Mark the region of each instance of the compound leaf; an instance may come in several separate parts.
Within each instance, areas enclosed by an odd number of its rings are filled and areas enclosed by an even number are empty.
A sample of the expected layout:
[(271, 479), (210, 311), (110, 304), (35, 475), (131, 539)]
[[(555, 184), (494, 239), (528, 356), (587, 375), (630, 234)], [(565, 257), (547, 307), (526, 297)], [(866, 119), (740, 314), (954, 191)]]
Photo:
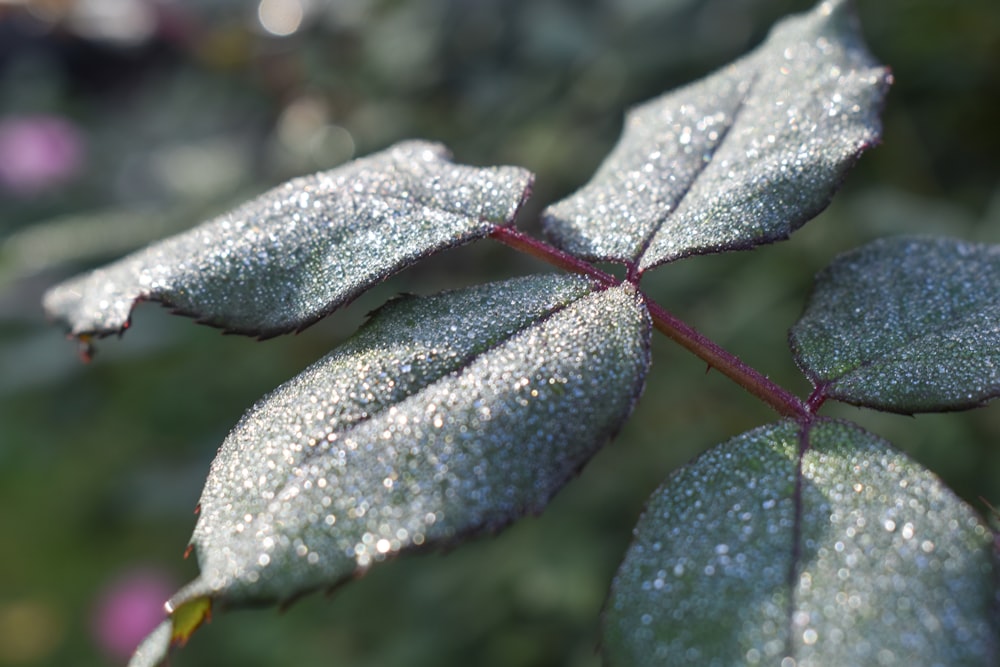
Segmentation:
[(806, 427), (788, 421), (756, 429), (715, 448), (674, 474), (651, 498), (613, 584), (604, 619), (604, 649), (609, 665), (778, 665), (818, 666), (825, 665), (995, 665), (1000, 655), (995, 615), (996, 589), (993, 535), (969, 506), (953, 495), (934, 475), (879, 438), (852, 424), (820, 420)]
[(391, 274), (436, 251), (488, 235), (496, 225), (510, 224), (531, 186), (532, 174), (517, 167), (475, 168), (451, 163), (444, 146), (413, 140), (325, 172), (293, 180), (201, 226), (159, 242), (111, 264), (58, 285), (46, 294), (44, 304), (49, 316), (66, 324), (73, 335), (84, 337), (121, 333), (127, 326), (136, 301), (151, 300), (230, 332), (267, 337), (306, 327)]
[(861, 152), (878, 141), (882, 129), (878, 115), (892, 76), (868, 54), (847, 1), (824, 2), (807, 14), (778, 23), (765, 43), (749, 55), (701, 81), (641, 105), (628, 114), (621, 139), (590, 182), (579, 191), (547, 209), (544, 218), (545, 232), (565, 250), (590, 259), (637, 263), (644, 270), (688, 255), (746, 248), (782, 239), (821, 211)]
[(212, 466), (200, 503), (200, 514), (192, 540), (202, 574), (169, 602), (175, 610), (205, 598), (223, 606), (288, 601), (315, 588), (332, 586), (399, 552), (458, 541), (470, 535), (497, 530), (525, 513), (540, 512), (551, 497), (623, 423), (642, 387), (647, 369), (650, 322), (641, 298), (630, 284), (599, 290), (585, 278), (566, 276), (535, 276), (424, 298), (411, 297), (388, 304), (348, 342), (252, 407), (225, 440)]
[(879, 240), (841, 256), (819, 274), (804, 314), (791, 330), (790, 343), (798, 364), (818, 388), (820, 395), (863, 406), (904, 413), (958, 409), (976, 406), (1000, 395), (1000, 246), (969, 243), (953, 239), (900, 237)]

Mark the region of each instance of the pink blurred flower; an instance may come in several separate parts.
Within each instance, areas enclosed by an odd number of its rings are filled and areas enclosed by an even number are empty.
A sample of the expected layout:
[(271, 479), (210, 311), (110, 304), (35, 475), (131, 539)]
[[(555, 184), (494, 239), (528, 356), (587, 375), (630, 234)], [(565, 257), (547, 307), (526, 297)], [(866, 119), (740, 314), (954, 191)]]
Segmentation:
[(64, 118), (46, 115), (14, 116), (0, 119), (0, 186), (13, 193), (24, 196), (32, 196), (72, 178), (80, 169), (83, 159), (83, 140), (78, 129)]
[(92, 631), (97, 644), (113, 658), (123, 660), (129, 657), (138, 645), (166, 616), (164, 604), (174, 590), (170, 577), (158, 570), (146, 569), (136, 569), (124, 573), (107, 584), (97, 601), (92, 618)]

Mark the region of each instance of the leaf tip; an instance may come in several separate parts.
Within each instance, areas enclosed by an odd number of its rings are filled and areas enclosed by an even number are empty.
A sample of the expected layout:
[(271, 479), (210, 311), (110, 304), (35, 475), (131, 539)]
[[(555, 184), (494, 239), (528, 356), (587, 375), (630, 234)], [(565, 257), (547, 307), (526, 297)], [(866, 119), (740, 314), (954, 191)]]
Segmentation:
[(128, 667), (156, 667), (165, 663), (171, 644), (172, 621), (168, 618), (159, 624), (141, 643), (136, 649), (128, 663)]

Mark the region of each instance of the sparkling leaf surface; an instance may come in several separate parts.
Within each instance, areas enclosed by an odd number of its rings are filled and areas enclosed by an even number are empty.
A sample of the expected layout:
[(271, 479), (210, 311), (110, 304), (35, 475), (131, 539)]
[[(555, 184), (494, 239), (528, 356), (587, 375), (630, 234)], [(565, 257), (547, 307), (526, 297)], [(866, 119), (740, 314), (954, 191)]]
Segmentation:
[(213, 465), (200, 502), (201, 511), (192, 540), (201, 570), (200, 577), (171, 600), (174, 606), (206, 594), (224, 605), (264, 601), (285, 601), (313, 588), (329, 586), (365, 570), (369, 565), (407, 549), (455, 541), (469, 534), (498, 529), (523, 514), (540, 511), (554, 494), (621, 425), (641, 390), (648, 364), (650, 322), (641, 299), (629, 284), (599, 291), (586, 279), (568, 276), (536, 276), (425, 298), (412, 297), (389, 304), (351, 340), (252, 407), (225, 440)]
[[(799, 667), (835, 665), (995, 665), (1000, 656), (993, 608), (996, 592), (992, 534), (975, 513), (930, 473), (884, 441), (854, 425), (820, 419), (809, 427), (786, 422), (755, 429), (709, 451), (673, 475), (651, 498), (613, 584), (604, 619), (604, 651), (610, 665), (795, 665)], [(805, 437), (808, 445), (800, 462), (799, 451)]]
[(162, 622), (147, 636), (136, 650), (128, 663), (128, 667), (155, 667), (161, 664), (167, 655), (171, 645), (172, 635), (172, 621), (168, 619)]
[(824, 395), (854, 404), (906, 413), (974, 407), (1000, 394), (1000, 246), (970, 243), (946, 238), (903, 238), (882, 239), (839, 257), (819, 275), (804, 314), (791, 330), (790, 341), (797, 363)]
[(442, 145), (411, 140), (329, 171), (293, 180), (205, 224), (155, 244), (114, 263), (56, 286), (45, 295), (44, 304), (49, 316), (66, 324), (73, 335), (104, 335), (124, 331), (136, 301), (153, 300), (226, 331), (266, 337), (306, 327), (391, 274), (436, 251), (488, 235), (496, 225), (510, 224), (531, 186), (531, 173), (516, 167), (477, 168), (453, 164)]
[(882, 129), (878, 115), (891, 78), (867, 52), (847, 1), (825, 2), (809, 13), (777, 24), (766, 42), (748, 56), (698, 82), (641, 105), (628, 114), (621, 139), (587, 186), (545, 211), (545, 231), (560, 247), (585, 258), (636, 263), (644, 270), (688, 255), (746, 248), (782, 239), (821, 211), (861, 152), (878, 141)]

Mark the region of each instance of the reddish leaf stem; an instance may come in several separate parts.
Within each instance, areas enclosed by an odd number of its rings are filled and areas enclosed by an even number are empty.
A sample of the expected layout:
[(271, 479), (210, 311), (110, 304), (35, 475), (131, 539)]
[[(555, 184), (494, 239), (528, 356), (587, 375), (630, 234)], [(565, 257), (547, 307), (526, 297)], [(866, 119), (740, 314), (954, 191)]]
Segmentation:
[[(809, 405), (711, 340), (643, 294), (644, 299), (655, 326), (660, 332), (697, 356), (771, 407), (781, 415), (805, 423), (812, 421), (814, 414)], [(498, 227), (491, 233), (491, 237), (507, 245), (554, 265), (569, 271), (586, 275), (606, 286), (618, 285), (621, 281), (613, 276), (598, 269), (586, 261), (518, 231), (512, 227)], [(638, 287), (639, 272), (630, 267), (627, 280)]]
[(588, 262), (523, 233), (512, 227), (495, 227), (489, 236), (511, 247), (551, 264), (572, 272), (586, 275), (606, 286), (611, 286), (619, 284), (620, 280), (609, 274), (598, 269)]
[(643, 295), (655, 326), (660, 332), (697, 356), (771, 407), (781, 415), (804, 422), (812, 421), (813, 414), (805, 403), (785, 389), (666, 310), (646, 295)]
[(816, 384), (815, 389), (806, 401), (811, 413), (816, 413), (826, 400), (827, 399), (826, 392), (829, 383), (821, 382)]

